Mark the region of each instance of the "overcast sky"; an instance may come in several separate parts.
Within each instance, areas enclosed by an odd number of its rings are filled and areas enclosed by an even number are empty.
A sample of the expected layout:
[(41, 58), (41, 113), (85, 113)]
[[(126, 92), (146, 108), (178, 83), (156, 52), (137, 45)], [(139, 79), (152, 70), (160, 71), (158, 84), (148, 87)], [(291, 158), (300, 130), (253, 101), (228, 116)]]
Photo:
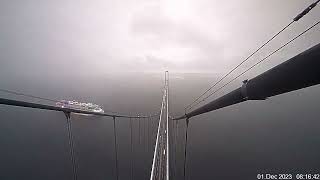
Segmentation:
[[(299, 13), (316, 0), (65, 0), (0, 0), (0, 88), (8, 89), (53, 99), (78, 99), (82, 102), (94, 102), (108, 109), (121, 112), (146, 112), (150, 113), (149, 109), (160, 106), (162, 81), (151, 76), (128, 76), (124, 72), (162, 72), (166, 70), (177, 72), (219, 73), (219, 76), (199, 77), (192, 74), (188, 79), (182, 81), (173, 78), (171, 89), (172, 115), (183, 113), (183, 107), (203, 91), (219, 77), (228, 71), (291, 21)], [(286, 94), (266, 101), (245, 103), (200, 116), (190, 124), (188, 144), (187, 175), (188, 179), (204, 179), (209, 176), (218, 177), (213, 179), (253, 179), (257, 173), (290, 172), (309, 173), (319, 167), (319, 90), (319, 86)], [(68, 164), (64, 115), (23, 109), (3, 107), (0, 110), (2, 116), (0, 127), (0, 158), (5, 163), (0, 163), (0, 177), (29, 177), (41, 179), (62, 179), (72, 172)], [(85, 179), (111, 178), (114, 173), (114, 161), (113, 130), (112, 121), (90, 121), (96, 118), (92, 116), (75, 116), (74, 126), (75, 130), (76, 152), (79, 156), (80, 177), (94, 177)], [(320, 24), (296, 41), (240, 79), (250, 78), (288, 59), (320, 42)], [(308, 15), (293, 25), (242, 68), (249, 66), (315, 23), (320, 20), (320, 3)], [(119, 164), (121, 177), (129, 176), (129, 145), (129, 121), (120, 121), (117, 125), (119, 138)], [(184, 123), (179, 124), (178, 146), (177, 165), (176, 171), (183, 175), (183, 161)], [(136, 142), (137, 146), (134, 145), (135, 175), (145, 170), (140, 160), (145, 160), (141, 144)], [(56, 82), (47, 78), (59, 75)], [(104, 78), (87, 78), (90, 76), (99, 76)], [(134, 137), (138, 138), (136, 125)], [(115, 73), (120, 71), (124, 76)], [(111, 72), (113, 76), (105, 76)]]
[[(230, 0), (224, 1), (210, 0), (54, 0), (0, 0), (0, 69), (2, 73), (26, 74), (59, 73), (64, 74), (70, 72), (97, 74), (119, 71), (157, 71), (202, 72), (221, 73), (225, 72), (242, 60), (275, 33), (290, 22), (296, 15), (313, 2), (313, 0), (288, 0), (284, 1), (274, 0)], [(320, 7), (318, 6), (309, 14), (285, 32), (273, 43), (258, 55), (253, 58), (252, 63), (279, 46), (320, 19)], [(316, 28), (274, 57), (265, 67), (271, 67), (320, 42), (320, 34), (319, 27)]]

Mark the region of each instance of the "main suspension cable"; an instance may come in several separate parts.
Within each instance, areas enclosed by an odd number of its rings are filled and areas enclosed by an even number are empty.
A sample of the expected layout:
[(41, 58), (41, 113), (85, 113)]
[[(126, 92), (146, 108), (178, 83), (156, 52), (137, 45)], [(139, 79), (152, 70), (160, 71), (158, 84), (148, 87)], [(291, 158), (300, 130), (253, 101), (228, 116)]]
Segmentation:
[(273, 36), (266, 42), (256, 50), (252, 53), (246, 58), (232, 69), (222, 77), (215, 83), (211, 86), (205, 91), (197, 98), (191, 103), (187, 106), (185, 108), (185, 112), (190, 109), (197, 105), (193, 105), (201, 98), (215, 87), (222, 81), (243, 64), (249, 60), (250, 58), (264, 47), (270, 42), (274, 39), (281, 33), (291, 25), (295, 21), (291, 21), (291, 22), (278, 32)]
[(54, 102), (58, 102), (59, 100), (47, 98), (36, 96), (29, 94), (27, 94), (15, 91), (4, 89), (0, 89), (1, 92), (3, 92), (16, 95), (21, 96), (33, 98), (47, 101)]
[(195, 104), (201, 98), (215, 87), (222, 81), (243, 64), (247, 61), (254, 55), (264, 47), (268, 44), (280, 34), (289, 27), (295, 22), (299, 21), (300, 19), (308, 13), (310, 12), (310, 10), (314, 8), (320, 0), (317, 0), (317, 1), (313, 3), (309, 6), (303, 11), (299, 14), (287, 25), (274, 35), (266, 42), (241, 62), (227, 73), (215, 83), (204, 92), (197, 98), (191, 103), (187, 106), (185, 108), (185, 115), (187, 111), (187, 110), (191, 109), (199, 103)]
[(194, 106), (198, 105), (199, 104), (207, 99), (214, 94), (218, 92), (225, 87), (237, 79), (241, 76), (243, 75), (261, 63), (266, 60), (273, 55), (291, 43), (297, 39), (316, 26), (320, 23), (320, 21), (319, 21), (315, 23), (315, 24), (308, 28), (304, 31), (299, 34), (292, 39), (281, 46), (277, 49), (275, 50), (264, 58), (259, 61), (238, 75), (236, 77), (232, 79), (222, 86), (215, 91), (208, 95), (200, 101), (197, 102)]
[[(62, 100), (48, 98), (37, 96), (31, 94), (21, 93), (23, 92), (14, 91), (6, 89), (4, 89), (0, 88), (0, 92), (4, 92), (9, 94), (13, 94), (18, 96), (22, 96), (31, 98), (43, 100), (55, 103), (59, 102)], [(104, 110), (105, 112), (114, 113), (115, 115), (119, 115), (131, 117), (128, 115), (126, 115), (123, 113), (110, 110)], [(159, 114), (157, 113), (154, 114), (150, 116), (156, 116)], [(141, 116), (141, 118), (145, 118), (147, 116)]]

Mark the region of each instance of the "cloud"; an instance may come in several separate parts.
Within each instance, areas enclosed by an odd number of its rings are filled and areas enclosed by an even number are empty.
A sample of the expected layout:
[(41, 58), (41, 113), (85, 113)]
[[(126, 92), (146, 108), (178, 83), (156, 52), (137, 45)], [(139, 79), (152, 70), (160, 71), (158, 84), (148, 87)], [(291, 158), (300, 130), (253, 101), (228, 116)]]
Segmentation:
[(133, 36), (147, 44), (148, 46), (147, 56), (151, 56), (160, 61), (171, 62), (176, 65), (174, 68), (189, 69), (200, 69), (204, 66), (214, 68), (213, 64), (218, 63), (219, 59), (222, 59), (223, 53), (224, 45), (211, 35), (203, 32), (201, 29), (194, 26), (192, 21), (188, 22), (182, 21), (176, 21), (167, 16), (166, 15), (160, 4), (154, 4), (145, 7), (134, 14), (132, 18), (131, 31)]
[[(83, 1), (51, 1), (45, 2), (12, 0), (0, 2), (0, 40), (1, 71), (17, 71), (33, 73), (62, 73), (67, 74), (71, 71), (82, 73), (100, 74), (106, 71), (141, 71), (150, 70), (154, 71), (166, 69), (184, 71), (199, 71), (224, 72), (239, 62), (285, 24), (298, 12), (305, 7), (308, 3), (296, 0), (289, 4), (284, 9), (284, 4), (274, 0), (259, 2), (251, 0), (239, 1), (233, 0), (224, 2), (211, 0), (142, 0), (132, 1), (128, 0), (110, 1), (97, 0), (93, 2)], [(307, 16), (294, 26), (291, 31), (286, 31), (272, 47), (276, 47), (293, 35), (303, 30), (312, 23), (319, 15), (318, 11), (313, 11)], [(319, 42), (319, 32), (312, 32), (310, 36), (300, 41), (294, 48), (290, 49), (290, 55), (294, 54)], [(283, 53), (283, 59), (287, 58), (287, 54)], [(276, 12), (270, 14), (270, 10)]]

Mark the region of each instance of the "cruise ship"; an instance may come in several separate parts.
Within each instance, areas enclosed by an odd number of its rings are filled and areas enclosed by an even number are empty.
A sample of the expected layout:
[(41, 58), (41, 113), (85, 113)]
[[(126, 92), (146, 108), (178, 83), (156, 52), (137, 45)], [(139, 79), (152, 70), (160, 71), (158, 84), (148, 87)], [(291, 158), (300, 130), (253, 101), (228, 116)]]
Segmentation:
[(73, 100), (72, 101), (66, 100), (61, 100), (55, 103), (57, 104), (54, 104), (58, 107), (65, 108), (76, 109), (80, 110), (93, 112), (104, 113), (104, 110), (99, 105), (91, 103), (86, 103), (80, 102)]

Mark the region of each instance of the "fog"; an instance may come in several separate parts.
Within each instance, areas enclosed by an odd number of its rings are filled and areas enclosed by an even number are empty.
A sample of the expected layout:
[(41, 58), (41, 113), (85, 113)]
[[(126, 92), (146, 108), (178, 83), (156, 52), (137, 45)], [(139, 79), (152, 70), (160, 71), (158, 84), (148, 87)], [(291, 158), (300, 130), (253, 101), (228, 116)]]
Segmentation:
[[(185, 107), (232, 68), (293, 19), (296, 15), (314, 1), (308, 0), (275, 1), (235, 0), (226, 1), (206, 0), (148, 0), (68, 1), (5, 0), (0, 2), (0, 88), (12, 90), (47, 98), (75, 100), (83, 102), (92, 102), (100, 105), (107, 111), (115, 111), (127, 114), (154, 114), (160, 111), (165, 69), (170, 71), (170, 92), (169, 96), (170, 115), (175, 117), (183, 114)], [(255, 179), (258, 173), (320, 173), (319, 150), (320, 146), (319, 131), (319, 85), (273, 97), (263, 101), (249, 101), (195, 117), (190, 120), (186, 171), (187, 179), (238, 179), (242, 180)], [(66, 129), (66, 121), (64, 113), (0, 105), (0, 179), (72, 179), (72, 173)], [(115, 179), (114, 131), (112, 118), (76, 115), (71, 116), (75, 141), (75, 150), (79, 168), (79, 179)], [(133, 119), (133, 139), (134, 153), (130, 152), (130, 136), (129, 119), (117, 118), (116, 124), (117, 130), (120, 179), (130, 179), (131, 159), (134, 163), (134, 179), (149, 179), (157, 119), (155, 116), (148, 127), (145, 121), (140, 121), (142, 137), (139, 142), (139, 120)], [(243, 79), (249, 79), (319, 43), (320, 38), (319, 27), (316, 27), (208, 100), (212, 100), (238, 87)], [(317, 21), (320, 14), (318, 5), (307, 15), (284, 32), (258, 54), (232, 74), (227, 81)], [(170, 142), (170, 175), (172, 179), (183, 179), (183, 171), (185, 136), (185, 121), (178, 121), (178, 139)], [(26, 97), (21, 97), (1, 92), (0, 97), (49, 104), (51, 103)]]

